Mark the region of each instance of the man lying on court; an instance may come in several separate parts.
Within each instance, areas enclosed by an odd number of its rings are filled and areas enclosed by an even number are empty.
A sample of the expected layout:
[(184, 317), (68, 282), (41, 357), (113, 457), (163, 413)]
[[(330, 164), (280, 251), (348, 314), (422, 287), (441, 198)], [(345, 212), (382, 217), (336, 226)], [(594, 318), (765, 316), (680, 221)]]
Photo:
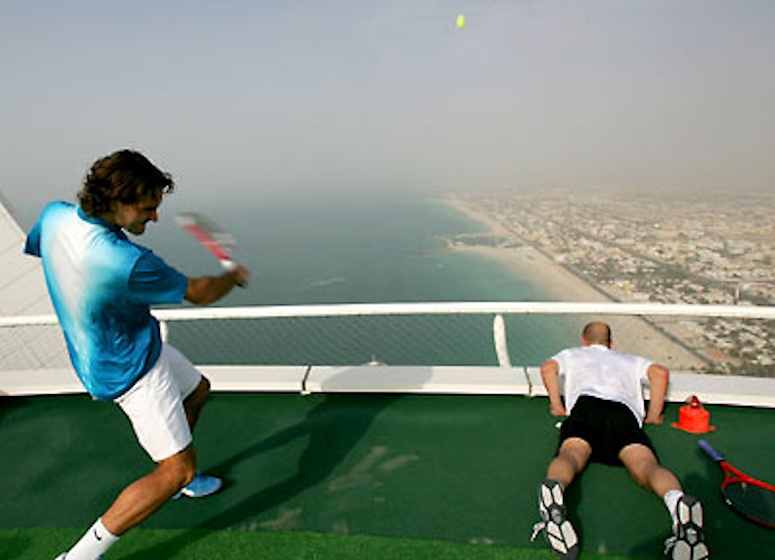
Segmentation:
[[(673, 535), (665, 541), (665, 554), (675, 560), (707, 560), (710, 554), (704, 539), (702, 505), (696, 498), (683, 493), (680, 483), (674, 474), (659, 464), (650, 440), (642, 428), (643, 424), (661, 424), (669, 377), (668, 369), (641, 357), (612, 351), (611, 327), (601, 322), (591, 322), (582, 331), (582, 346), (563, 350), (544, 363), (541, 368), (542, 379), (549, 396), (551, 415), (568, 416), (561, 426), (558, 451), (548, 466), (546, 478), (539, 487), (539, 510), (542, 521), (535, 525), (533, 539), (543, 529), (548, 543), (559, 558), (570, 560), (579, 557), (580, 546), (577, 534), (569, 519), (564, 502), (564, 491), (590, 461), (613, 465), (624, 465), (635, 482), (663, 499), (672, 519)], [(646, 413), (641, 383), (650, 382), (650, 402)], [(565, 403), (562, 398), (559, 377), (565, 375)]]

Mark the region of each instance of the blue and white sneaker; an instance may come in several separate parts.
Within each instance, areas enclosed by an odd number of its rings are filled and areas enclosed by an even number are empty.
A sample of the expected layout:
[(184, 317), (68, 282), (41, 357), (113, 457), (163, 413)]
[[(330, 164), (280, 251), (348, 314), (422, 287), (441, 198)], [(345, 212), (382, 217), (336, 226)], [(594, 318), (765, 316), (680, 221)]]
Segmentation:
[(173, 496), (174, 500), (184, 496), (191, 498), (202, 498), (213, 494), (220, 490), (223, 484), (222, 480), (217, 477), (201, 474), (197, 474), (192, 481), (181, 489), (178, 493)]

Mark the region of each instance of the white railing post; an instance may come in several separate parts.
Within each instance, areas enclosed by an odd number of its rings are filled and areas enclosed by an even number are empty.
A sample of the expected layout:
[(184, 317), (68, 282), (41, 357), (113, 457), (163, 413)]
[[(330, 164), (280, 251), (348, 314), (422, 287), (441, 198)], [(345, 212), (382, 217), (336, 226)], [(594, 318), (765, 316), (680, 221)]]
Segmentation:
[(494, 319), (493, 324), (493, 334), (496, 353), (500, 367), (509, 368), (512, 366), (510, 359), (506, 334), (505, 322), (502, 314), (497, 314)]

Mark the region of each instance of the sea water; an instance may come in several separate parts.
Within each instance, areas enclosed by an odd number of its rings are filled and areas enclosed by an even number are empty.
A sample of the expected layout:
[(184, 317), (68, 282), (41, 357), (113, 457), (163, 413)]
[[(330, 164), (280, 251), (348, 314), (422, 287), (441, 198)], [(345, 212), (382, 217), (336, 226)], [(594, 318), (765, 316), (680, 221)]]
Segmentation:
[[(252, 271), (251, 283), (246, 289), (234, 290), (219, 306), (450, 301), (540, 301), (550, 299), (540, 286), (519, 277), (513, 269), (475, 254), (445, 249), (444, 239), (460, 234), (484, 231), (484, 226), (466, 217), (437, 197), (411, 193), (360, 193), (255, 197), (239, 201), (212, 201), (203, 208), (190, 208), (204, 213), (231, 231), (239, 242), (235, 257)], [(453, 317), (396, 317), (385, 319), (320, 319), (220, 323), (218, 330), (202, 334), (200, 325), (175, 326), (172, 332), (177, 344), (199, 363), (362, 363), (374, 358), (392, 364), (448, 364), (467, 365), (496, 363), (492, 340), (492, 316)], [(507, 317), (513, 363), (535, 364), (576, 336), (576, 328), (555, 317)], [(143, 239), (166, 260), (190, 275), (218, 273), (217, 262), (201, 246), (171, 225), (172, 220), (162, 218)]]

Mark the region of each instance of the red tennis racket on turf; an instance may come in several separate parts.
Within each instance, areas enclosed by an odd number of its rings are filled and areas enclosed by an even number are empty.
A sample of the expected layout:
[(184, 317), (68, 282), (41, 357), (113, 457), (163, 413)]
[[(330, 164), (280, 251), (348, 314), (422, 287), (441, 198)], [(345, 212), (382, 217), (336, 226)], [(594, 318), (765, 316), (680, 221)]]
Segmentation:
[(233, 236), (214, 222), (197, 213), (191, 212), (177, 214), (175, 218), (179, 225), (196, 239), (215, 256), (219, 259), (223, 268), (229, 271), (233, 270), (236, 265), (232, 257), (233, 252), (236, 246), (236, 242)]
[(700, 440), (698, 444), (719, 466), (725, 475), (720, 488), (723, 499), (727, 505), (740, 515), (753, 522), (766, 527), (775, 528), (775, 486), (765, 483), (750, 476), (728, 463), (723, 455), (718, 452), (706, 440)]

